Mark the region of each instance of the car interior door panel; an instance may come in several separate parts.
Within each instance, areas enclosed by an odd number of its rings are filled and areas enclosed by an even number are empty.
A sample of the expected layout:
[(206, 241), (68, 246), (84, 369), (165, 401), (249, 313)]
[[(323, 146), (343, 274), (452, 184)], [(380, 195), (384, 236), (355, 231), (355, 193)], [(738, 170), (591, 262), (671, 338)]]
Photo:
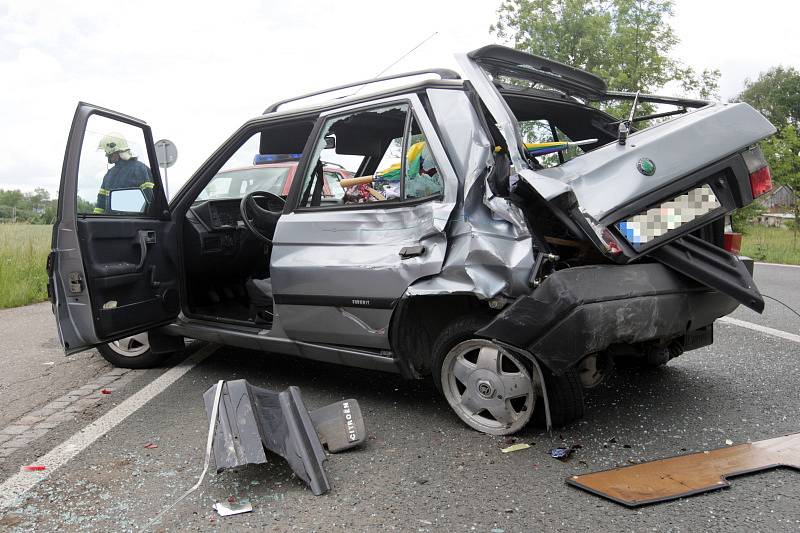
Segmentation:
[(175, 225), (166, 215), (167, 203), (161, 183), (150, 128), (139, 119), (80, 102), (75, 114), (62, 173), (58, 217), (54, 228), (52, 253), (49, 262), (51, 277), (50, 295), (58, 317), (69, 316), (69, 320), (59, 320), (59, 334), (66, 351), (71, 353), (105, 342), (148, 330), (171, 321), (179, 312)]

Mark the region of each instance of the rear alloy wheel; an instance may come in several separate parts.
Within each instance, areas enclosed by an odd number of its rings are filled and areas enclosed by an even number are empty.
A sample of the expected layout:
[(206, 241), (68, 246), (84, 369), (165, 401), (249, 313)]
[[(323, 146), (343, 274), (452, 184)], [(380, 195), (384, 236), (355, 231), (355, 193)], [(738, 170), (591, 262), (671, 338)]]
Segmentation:
[(99, 352), (108, 362), (117, 367), (137, 369), (148, 368), (155, 366), (162, 360), (165, 354), (156, 354), (152, 352), (150, 348), (149, 337), (147, 331), (139, 334), (98, 346), (97, 348)]
[(518, 357), (489, 340), (481, 339), (469, 339), (455, 345), (447, 353), (442, 361), (440, 375), (440, 383), (443, 394), (454, 411), (467, 425), (481, 432), (496, 435), (512, 434), (523, 428), (531, 418), (540, 387), (534, 384), (529, 371)]

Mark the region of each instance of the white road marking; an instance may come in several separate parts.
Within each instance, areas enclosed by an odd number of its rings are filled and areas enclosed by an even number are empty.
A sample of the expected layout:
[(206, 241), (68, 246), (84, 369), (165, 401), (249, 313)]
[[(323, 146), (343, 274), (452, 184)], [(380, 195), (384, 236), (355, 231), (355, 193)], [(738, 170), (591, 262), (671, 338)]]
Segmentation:
[(726, 316), (718, 319), (718, 321), (749, 329), (798, 343), (800, 343), (800, 335), (795, 334), (746, 321), (741, 320)]
[(761, 266), (779, 267), (792, 268), (800, 268), (800, 265), (783, 264), (769, 263), (761, 262), (757, 262), (754, 264)]
[(101, 417), (51, 450), (31, 464), (46, 466), (46, 470), (29, 472), (23, 471), (10, 477), (0, 485), (0, 509), (17, 506), (24, 494), (59, 468), (63, 466), (98, 439), (104, 435), (163, 391), (219, 348), (219, 345), (210, 344), (202, 348), (178, 365), (170, 369)]

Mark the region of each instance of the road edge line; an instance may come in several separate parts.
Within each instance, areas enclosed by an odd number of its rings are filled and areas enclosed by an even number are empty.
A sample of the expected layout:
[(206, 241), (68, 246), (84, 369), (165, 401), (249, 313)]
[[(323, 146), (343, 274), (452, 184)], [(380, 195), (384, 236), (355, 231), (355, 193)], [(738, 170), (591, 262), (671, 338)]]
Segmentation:
[(718, 321), (756, 331), (797, 343), (800, 343), (800, 335), (790, 333), (782, 330), (776, 329), (745, 321), (726, 316), (718, 319)]
[(755, 262), (756, 265), (763, 266), (783, 267), (790, 268), (800, 268), (800, 265), (790, 264), (773, 263), (761, 262)]
[(150, 401), (187, 373), (199, 363), (215, 352), (221, 346), (214, 344), (210, 344), (201, 348), (179, 364), (171, 368), (103, 415), (36, 460), (35, 464), (44, 465), (46, 470), (39, 471), (22, 471), (13, 475), (0, 484), (0, 509), (15, 507), (21, 500), (22, 496), (84, 450)]

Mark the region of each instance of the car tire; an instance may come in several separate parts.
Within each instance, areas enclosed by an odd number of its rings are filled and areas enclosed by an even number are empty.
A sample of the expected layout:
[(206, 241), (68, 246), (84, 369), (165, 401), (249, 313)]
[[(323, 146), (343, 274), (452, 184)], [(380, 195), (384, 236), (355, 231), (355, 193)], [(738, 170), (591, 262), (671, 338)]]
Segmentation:
[[(562, 375), (555, 375), (543, 366), (542, 370), (548, 395), (548, 401), (550, 408), (551, 422), (554, 427), (562, 427), (584, 416), (584, 391), (578, 371), (575, 367), (568, 368)], [(544, 425), (545, 419), (544, 410), (540, 409), (541, 414), (537, 419), (536, 424)]]
[(154, 353), (150, 348), (148, 333), (146, 332), (109, 343), (97, 346), (97, 349), (103, 358), (116, 367), (135, 369), (143, 369), (155, 367), (161, 363), (168, 353)]
[(494, 435), (507, 435), (515, 433), (527, 425), (534, 411), (539, 391), (538, 380), (531, 376), (529, 365), (522, 357), (503, 348), (490, 340), (476, 337), (474, 333), (492, 318), (484, 316), (467, 316), (455, 320), (442, 331), (434, 344), (434, 382), (457, 416), (469, 426), (478, 431)]
[(452, 347), (461, 342), (475, 337), (475, 332), (485, 326), (492, 318), (484, 315), (469, 315), (458, 318), (447, 325), (437, 336), (432, 349), (433, 359), (433, 363), (432, 367), (433, 373), (434, 383), (440, 393), (443, 393), (442, 385), (439, 376), (442, 364), (447, 353)]

